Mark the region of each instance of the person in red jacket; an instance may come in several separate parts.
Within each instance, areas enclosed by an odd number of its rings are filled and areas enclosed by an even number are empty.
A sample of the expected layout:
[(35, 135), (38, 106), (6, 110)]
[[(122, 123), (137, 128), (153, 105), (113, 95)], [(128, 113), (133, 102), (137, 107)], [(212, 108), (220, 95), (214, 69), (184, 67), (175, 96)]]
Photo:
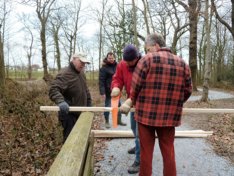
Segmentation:
[[(130, 94), (130, 89), (132, 77), (132, 74), (140, 58), (140, 55), (138, 51), (134, 45), (129, 44), (124, 48), (123, 55), (123, 60), (119, 62), (117, 66), (116, 71), (112, 78), (112, 83), (111, 85), (112, 89), (111, 96), (114, 97), (120, 95), (121, 90), (122, 92), (123, 87), (125, 87), (127, 94), (128, 98)], [(140, 160), (140, 146), (138, 134), (138, 130), (136, 122), (134, 119), (134, 115), (133, 111), (130, 115), (130, 120), (131, 128), (133, 132), (135, 139), (135, 147), (132, 148), (128, 150), (129, 155), (130, 154), (135, 154), (135, 160), (128, 170), (128, 173), (132, 174), (137, 173), (139, 172)]]
[(134, 71), (131, 85), (130, 98), (125, 101), (119, 109), (124, 113), (128, 113), (132, 105), (135, 105), (135, 120), (137, 121), (138, 125), (141, 152), (140, 161), (140, 176), (152, 176), (152, 167), (153, 153), (155, 142), (155, 133), (157, 133), (159, 144), (163, 159), (163, 164), (164, 168), (163, 170), (164, 176), (176, 176), (176, 166), (174, 150), (175, 127), (180, 125), (183, 105), (191, 95), (192, 91), (191, 75), (189, 66), (185, 63), (183, 59), (171, 53), (170, 49), (165, 48), (165, 42), (162, 35), (155, 33), (147, 36), (145, 43), (147, 53), (138, 63)]

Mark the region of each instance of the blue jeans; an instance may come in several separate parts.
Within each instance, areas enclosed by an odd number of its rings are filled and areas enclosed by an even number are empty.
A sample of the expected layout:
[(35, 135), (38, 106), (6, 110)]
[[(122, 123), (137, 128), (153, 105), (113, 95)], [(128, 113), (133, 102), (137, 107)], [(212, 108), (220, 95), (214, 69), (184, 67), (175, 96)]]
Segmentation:
[[(110, 107), (111, 105), (111, 96), (106, 96), (105, 101), (105, 107)], [(105, 111), (107, 112), (104, 112), (105, 121), (108, 122), (109, 122), (109, 116), (110, 112), (109, 111)]]
[(136, 162), (140, 162), (140, 145), (139, 138), (138, 127), (137, 123), (134, 118), (134, 112), (131, 112), (130, 115), (130, 120), (131, 128), (133, 132), (135, 139), (135, 153), (136, 157), (135, 160)]

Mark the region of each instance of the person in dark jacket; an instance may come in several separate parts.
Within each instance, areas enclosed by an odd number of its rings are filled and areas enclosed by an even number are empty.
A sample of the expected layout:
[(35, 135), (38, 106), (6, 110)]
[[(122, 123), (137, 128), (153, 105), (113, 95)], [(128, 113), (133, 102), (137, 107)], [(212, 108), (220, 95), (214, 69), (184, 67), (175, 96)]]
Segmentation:
[[(106, 57), (103, 61), (102, 66), (99, 73), (99, 86), (100, 94), (105, 102), (105, 107), (110, 107), (111, 105), (111, 95), (110, 97), (111, 91), (111, 87), (112, 77), (114, 74), (116, 70), (117, 63), (116, 63), (114, 55), (112, 52), (108, 52), (107, 56)], [(109, 112), (104, 112), (105, 124), (106, 128), (110, 128), (109, 119)], [(118, 124), (123, 126), (127, 125), (121, 121), (121, 115), (119, 112), (118, 117)]]
[(50, 99), (58, 105), (60, 110), (58, 114), (59, 121), (61, 122), (63, 129), (63, 137), (65, 142), (72, 129), (75, 124), (81, 113), (82, 112), (69, 112), (69, 106), (91, 106), (92, 102), (91, 101), (91, 96), (88, 87), (87, 87), (85, 75), (83, 71), (85, 67), (85, 64), (89, 64), (86, 57), (83, 53), (73, 54), (69, 66), (60, 72), (52, 82), (50, 87), (49, 94)]

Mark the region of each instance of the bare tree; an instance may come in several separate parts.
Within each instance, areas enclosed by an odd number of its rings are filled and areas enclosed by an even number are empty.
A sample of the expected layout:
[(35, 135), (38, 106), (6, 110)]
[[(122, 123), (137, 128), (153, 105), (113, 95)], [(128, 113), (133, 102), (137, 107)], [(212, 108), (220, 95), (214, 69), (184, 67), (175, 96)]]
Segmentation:
[(102, 58), (103, 52), (102, 54), (103, 46), (103, 30), (105, 10), (107, 4), (107, 0), (103, 0), (102, 3), (102, 8), (100, 13), (97, 9), (96, 12), (96, 13), (98, 17), (98, 21), (100, 26), (99, 27), (99, 33), (98, 38), (99, 36), (99, 55), (98, 59), (99, 63), (98, 61), (99, 67), (98, 66), (99, 70), (101, 66), (100, 65)]
[[(132, 16), (132, 4), (126, 6), (124, 0), (121, 1), (123, 2), (120, 2), (116, 0), (115, 3), (117, 4), (108, 9), (108, 17), (106, 14), (105, 19), (104, 32), (107, 43), (109, 48), (116, 53), (118, 59), (122, 59), (122, 50), (127, 43), (134, 43), (134, 28), (132, 24), (134, 24)], [(112, 8), (116, 7), (116, 9)], [(115, 17), (118, 16), (118, 18)]]
[(162, 34), (166, 42), (168, 42), (167, 39), (167, 38), (171, 32), (171, 28), (172, 26), (170, 22), (170, 18), (168, 13), (165, 9), (165, 6), (169, 5), (168, 1), (158, 0), (160, 1), (150, 1), (150, 9), (154, 23), (155, 29), (158, 32)]
[(133, 15), (132, 13), (133, 24), (134, 38), (134, 42), (137, 48), (139, 47), (139, 44), (137, 34), (137, 16), (136, 9), (135, 0), (132, 0), (132, 7)]
[[(229, 30), (232, 35), (232, 36), (234, 42), (234, 0), (231, 0), (231, 26), (229, 21), (224, 21), (226, 20), (219, 15), (221, 14), (219, 14), (215, 3), (214, 0), (211, 0), (212, 7), (215, 13), (217, 19)], [(232, 48), (233, 48), (232, 51), (232, 71), (233, 73), (232, 72), (233, 77), (232, 81), (234, 85), (234, 43), (233, 41)]]
[(202, 77), (203, 75), (201, 74), (205, 72), (203, 72), (204, 70), (203, 64), (204, 56), (204, 52), (203, 52), (205, 49), (205, 44), (204, 46), (205, 38), (205, 25), (202, 25), (202, 28), (200, 34), (200, 40), (198, 46), (199, 44), (198, 51), (198, 60), (199, 66), (197, 78), (197, 82), (201, 83)]
[[(143, 9), (143, 11), (144, 19), (146, 27), (147, 34), (150, 34), (150, 30), (149, 25), (147, 14), (149, 13), (150, 15), (150, 12), (148, 8), (148, 1), (146, 0), (142, 0), (143, 4), (144, 11)], [(151, 16), (150, 19), (152, 20)]]
[(47, 60), (46, 37), (46, 30), (48, 18), (50, 17), (51, 9), (52, 6), (55, 1), (56, 0), (45, 0), (47, 1), (36, 0), (36, 11), (38, 18), (40, 22), (40, 33), (41, 47), (42, 61), (44, 73), (44, 79), (45, 81), (49, 81), (50, 79), (50, 75), (49, 75), (47, 66), (48, 66)]
[(51, 22), (52, 28), (53, 38), (55, 47), (55, 51), (54, 54), (55, 52), (55, 57), (57, 65), (58, 70), (62, 69), (61, 68), (61, 55), (59, 43), (59, 32), (61, 25), (59, 24), (57, 24), (53, 22)]
[(211, 46), (210, 33), (210, 26), (211, 20), (209, 20), (209, 0), (206, 0), (205, 3), (205, 19), (206, 37), (206, 61), (205, 70), (203, 86), (203, 91), (201, 99), (201, 101), (206, 102), (208, 101), (209, 83), (211, 76), (211, 49), (210, 44)]
[(179, 0), (174, 0), (178, 3), (184, 7), (185, 9), (189, 14), (189, 29), (190, 33), (189, 46), (189, 65), (191, 69), (192, 78), (193, 88), (194, 91), (197, 91), (197, 30), (198, 18), (198, 14), (200, 10), (200, 6), (201, 4), (200, 0), (188, 0), (188, 5), (187, 5), (183, 2)]
[(32, 77), (32, 64), (33, 48), (34, 41), (33, 28), (32, 29), (33, 23), (31, 18), (30, 20), (30, 15), (23, 13), (23, 15), (19, 17), (20, 21), (22, 21), (23, 26), (25, 26), (20, 30), (25, 32), (25, 41), (23, 48), (25, 49), (26, 55), (28, 62), (27, 71), (28, 79), (30, 80)]
[(50, 23), (51, 25), (51, 32), (53, 37), (54, 45), (54, 50), (55, 48), (54, 54), (57, 65), (58, 70), (62, 69), (61, 68), (61, 56), (60, 45), (60, 41), (59, 41), (60, 39), (59, 34), (62, 24), (64, 20), (61, 16), (60, 11), (62, 8), (56, 8), (51, 15)]
[(152, 26), (152, 31), (155, 32), (156, 31), (155, 28), (155, 23), (154, 23), (152, 14), (150, 9), (149, 8), (149, 4), (148, 0), (146, 0), (146, 5), (148, 12), (150, 20), (151, 28)]
[(223, 67), (225, 55), (225, 48), (227, 44), (227, 29), (222, 29), (222, 27), (224, 28), (223, 26), (219, 25), (216, 23), (216, 27), (217, 41), (216, 45), (218, 54), (217, 57), (217, 66), (216, 81), (219, 82), (223, 79)]
[(29, 44), (29, 46), (25, 46), (26, 51), (27, 55), (28, 63), (28, 69), (27, 67), (28, 72), (27, 70), (28, 76), (29, 81), (32, 77), (32, 60), (33, 48), (34, 36), (31, 30), (28, 26), (25, 26), (27, 30), (28, 31), (30, 36), (29, 35), (30, 39), (27, 41), (31, 42)]
[(3, 38), (4, 38), (2, 31), (3, 26), (1, 21), (0, 28), (0, 90), (1, 92), (3, 88), (4, 90), (5, 82), (5, 70), (4, 55), (4, 42)]
[(229, 22), (224, 20), (225, 19), (221, 17), (218, 12), (215, 4), (214, 0), (211, 0), (212, 7), (215, 13), (217, 19), (226, 27), (227, 27), (227, 28), (231, 33), (234, 41), (234, 0), (231, 0), (231, 8), (232, 6), (231, 11), (232, 9), (231, 18), (231, 24), (230, 26)]
[(4, 53), (4, 42), (5, 32), (5, 28), (8, 12), (9, 14), (9, 10), (7, 8), (7, 2), (8, 1), (4, 0), (2, 2), (1, 0), (0, 13), (0, 91), (1, 93), (3, 88), (4, 90), (5, 84), (5, 70)]
[(61, 13), (67, 18), (63, 21), (62, 26), (63, 32), (65, 36), (64, 35), (63, 41), (61, 38), (61, 42), (64, 48), (64, 50), (66, 53), (68, 59), (67, 60), (69, 64), (70, 60), (70, 59), (73, 53), (77, 52), (76, 51), (79, 47), (77, 44), (77, 38), (79, 30), (84, 23), (84, 20), (82, 23), (80, 14), (81, 10), (81, 0), (77, 1), (72, 1), (65, 7), (65, 11)]
[(172, 8), (171, 10), (168, 6), (168, 4), (164, 3), (164, 6), (170, 18), (173, 29), (174, 27), (173, 41), (172, 39), (171, 49), (174, 54), (177, 54), (177, 44), (179, 40), (182, 36), (184, 34), (188, 31), (188, 29), (189, 23), (185, 21), (184, 23), (183, 20), (180, 19), (184, 18), (182, 16), (178, 14), (178, 5), (177, 7), (174, 0), (172, 0), (168, 2), (170, 2), (172, 6)]

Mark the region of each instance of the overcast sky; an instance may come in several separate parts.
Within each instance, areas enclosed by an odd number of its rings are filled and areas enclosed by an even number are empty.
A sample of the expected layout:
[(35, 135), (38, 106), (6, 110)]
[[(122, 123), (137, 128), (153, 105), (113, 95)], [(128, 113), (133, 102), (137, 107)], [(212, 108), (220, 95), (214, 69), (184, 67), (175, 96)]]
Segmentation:
[[(6, 65), (23, 65), (21, 64), (27, 65), (26, 52), (23, 48), (23, 46), (25, 42), (25, 30), (26, 29), (22, 30), (24, 26), (20, 20), (20, 15), (21, 17), (23, 13), (28, 14), (34, 14), (35, 16), (35, 8), (33, 8), (29, 6), (22, 5), (14, 1), (14, 2), (11, 9), (15, 9), (11, 11), (11, 12), (8, 23), (9, 32), (10, 36), (6, 36), (6, 41), (9, 41), (7, 45), (8, 45), (8, 50), (10, 51), (6, 53)], [(86, 23), (82, 27), (82, 31), (79, 31), (83, 34), (81, 35), (88, 40), (92, 40), (94, 38), (94, 34), (97, 33), (98, 29), (98, 25), (95, 21), (88, 18), (87, 17)], [(84, 0), (86, 1), (82, 1), (82, 9), (93, 6), (97, 6), (98, 5), (97, 0), (96, 1), (92, 0)], [(41, 60), (41, 54), (39, 50), (37, 50), (33, 59), (33, 63), (31, 64), (37, 64), (42, 65)], [(50, 67), (52, 67), (54, 63), (53, 59), (50, 60), (48, 56), (48, 63)], [(67, 58), (66, 61), (62, 61), (65, 66), (67, 63)], [(42, 48), (41, 47), (38, 43), (38, 49)], [(37, 31), (36, 30), (35, 35), (39, 35)]]

